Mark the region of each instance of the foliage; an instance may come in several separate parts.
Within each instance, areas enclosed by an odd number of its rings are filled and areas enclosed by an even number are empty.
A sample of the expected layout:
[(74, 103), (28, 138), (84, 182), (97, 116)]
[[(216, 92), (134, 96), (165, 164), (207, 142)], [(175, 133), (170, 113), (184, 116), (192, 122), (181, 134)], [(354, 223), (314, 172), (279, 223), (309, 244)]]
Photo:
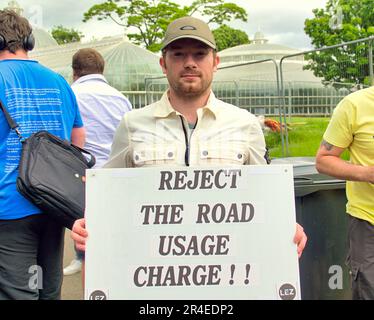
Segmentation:
[(225, 3), (224, 0), (194, 0), (191, 6), (187, 6), (183, 9), (187, 14), (191, 16), (196, 13), (200, 13), (203, 17), (209, 17), (208, 23), (216, 23), (220, 25), (225, 21), (238, 20), (247, 21), (247, 13), (245, 9), (240, 7), (233, 3)]
[(245, 44), (249, 44), (250, 42), (247, 34), (243, 31), (242, 30), (234, 29), (224, 24), (218, 28), (214, 30), (213, 31), (217, 46), (217, 50), (219, 51), (232, 47), (239, 45)]
[(92, 6), (88, 11), (84, 13), (84, 22), (94, 18), (99, 20), (110, 19), (116, 23), (127, 28), (135, 29), (136, 32), (129, 32), (127, 35), (135, 44), (144, 45), (147, 49), (155, 52), (159, 51), (162, 39), (166, 30), (168, 24), (173, 20), (180, 17), (199, 14), (203, 15), (208, 21), (208, 23), (214, 23), (221, 24), (225, 21), (230, 21), (233, 19), (247, 21), (247, 14), (245, 10), (233, 3), (225, 3), (224, 0), (194, 0), (191, 5), (181, 7), (180, 5), (168, 0), (134, 0), (130, 1), (120, 0), (107, 0), (106, 2)]
[[(315, 17), (310, 19), (306, 19), (304, 29), (315, 48), (321, 48), (368, 37), (374, 35), (374, 1), (370, 0), (328, 0), (325, 9), (314, 9), (313, 12)], [(323, 77), (325, 81), (337, 82), (369, 84), (368, 51), (368, 47), (367, 43), (361, 43), (356, 45), (344, 46), (339, 48), (307, 54), (306, 59), (313, 61), (305, 68), (312, 70), (316, 76)]]
[(58, 44), (64, 44), (74, 42), (79, 42), (84, 36), (80, 31), (73, 29), (74, 28), (69, 29), (60, 25), (53, 27), (53, 28), (51, 32), (52, 36), (56, 40)]
[[(328, 118), (294, 117), (287, 120), (287, 124), (290, 129), (288, 132), (289, 150), (289, 156), (298, 157), (315, 156), (319, 148), (321, 141), (330, 119)], [(265, 135), (266, 143), (270, 153), (270, 158), (275, 158), (282, 157), (282, 151), (281, 138), (279, 133), (271, 132), (267, 132)], [(342, 158), (347, 159), (348, 154), (344, 153)]]

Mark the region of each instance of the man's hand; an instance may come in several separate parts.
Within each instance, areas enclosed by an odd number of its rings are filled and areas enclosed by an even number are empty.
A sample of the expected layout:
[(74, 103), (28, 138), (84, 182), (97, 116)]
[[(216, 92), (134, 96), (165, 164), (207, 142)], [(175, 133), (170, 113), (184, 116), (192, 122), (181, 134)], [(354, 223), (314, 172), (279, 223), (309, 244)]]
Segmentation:
[(296, 232), (293, 240), (296, 245), (297, 243), (297, 249), (298, 257), (300, 258), (304, 249), (306, 245), (307, 239), (307, 237), (302, 226), (297, 223), (296, 226)]
[(81, 251), (85, 251), (86, 247), (85, 245), (86, 243), (86, 239), (88, 236), (88, 234), (85, 228), (85, 218), (80, 219), (76, 220), (73, 226), (71, 234), (71, 238), (74, 240), (76, 249)]

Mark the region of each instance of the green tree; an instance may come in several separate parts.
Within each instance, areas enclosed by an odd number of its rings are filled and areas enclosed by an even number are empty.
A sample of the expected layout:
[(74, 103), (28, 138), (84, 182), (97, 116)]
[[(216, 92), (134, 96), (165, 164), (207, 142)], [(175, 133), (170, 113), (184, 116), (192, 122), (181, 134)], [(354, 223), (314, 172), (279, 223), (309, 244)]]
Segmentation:
[[(314, 9), (313, 12), (315, 17), (310, 19), (306, 19), (304, 29), (315, 48), (320, 48), (368, 37), (374, 34), (374, 1), (370, 0), (328, 0), (325, 9)], [(312, 53), (305, 56), (310, 62), (305, 68), (312, 70), (316, 76), (323, 77), (326, 81), (369, 84), (368, 51), (368, 45), (361, 43), (356, 45), (346, 46), (340, 48)]]
[(227, 3), (223, 0), (195, 0), (190, 6), (186, 6), (182, 9), (188, 14), (185, 14), (191, 16), (199, 12), (203, 17), (208, 18), (207, 24), (216, 23), (220, 25), (225, 21), (238, 20), (247, 21), (247, 14), (246, 10), (233, 3)]
[(128, 33), (127, 36), (136, 44), (143, 45), (149, 50), (156, 52), (160, 50), (161, 42), (168, 24), (173, 20), (180, 17), (197, 14), (202, 14), (208, 21), (208, 23), (215, 23), (220, 24), (224, 21), (229, 21), (233, 19), (247, 21), (247, 14), (244, 9), (232, 3), (225, 3), (224, 0), (194, 0), (190, 6), (182, 6), (168, 0), (107, 0), (106, 2), (92, 6), (88, 11), (84, 13), (84, 22), (94, 18), (99, 20), (110, 19), (119, 25), (129, 28), (135, 29), (136, 32)]
[(224, 49), (244, 44), (249, 44), (250, 42), (248, 36), (244, 31), (236, 29), (234, 29), (224, 24), (218, 28), (214, 30), (213, 31), (214, 36), (216, 41), (218, 51), (224, 50)]
[(79, 42), (84, 36), (80, 31), (73, 29), (74, 28), (69, 29), (60, 25), (59, 26), (55, 26), (51, 31), (52, 37), (56, 40), (58, 44), (64, 44), (74, 42)]

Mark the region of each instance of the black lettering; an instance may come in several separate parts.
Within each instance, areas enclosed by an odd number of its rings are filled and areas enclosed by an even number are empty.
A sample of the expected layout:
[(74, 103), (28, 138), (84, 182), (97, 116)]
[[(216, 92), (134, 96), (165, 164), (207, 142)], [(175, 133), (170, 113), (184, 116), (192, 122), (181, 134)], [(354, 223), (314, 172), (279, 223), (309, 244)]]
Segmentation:
[(186, 249), (185, 250), (184, 242), (186, 241), (186, 237), (184, 236), (176, 236), (175, 239), (175, 246), (181, 250), (179, 252), (174, 249), (173, 251), (173, 255), (180, 256), (184, 254)]
[(225, 207), (223, 204), (217, 203), (219, 204), (214, 205), (212, 209), (212, 220), (216, 223), (220, 223), (224, 220), (225, 216)]
[[(184, 218), (180, 217), (180, 214), (184, 209), (183, 205), (171, 205), (171, 211), (170, 224), (181, 224), (183, 219)], [(178, 221), (177, 218), (180, 218)]]
[[(238, 212), (237, 208), (237, 204), (235, 203), (233, 203), (230, 207), (229, 212), (227, 217), (226, 222), (234, 222), (239, 222)], [(230, 218), (233, 218), (233, 220), (231, 221), (230, 220)]]
[[(171, 249), (171, 245), (173, 237), (174, 236), (167, 236), (169, 237), (164, 236), (160, 236), (159, 249), (159, 254), (163, 256), (170, 254)], [(167, 243), (168, 241), (168, 248), (165, 252), (165, 239), (168, 238)]]
[(226, 187), (227, 185), (226, 181), (225, 183), (221, 185), (219, 182), (220, 182), (220, 175), (223, 173), (225, 173), (226, 176), (226, 174), (224, 170), (220, 169), (222, 170), (217, 171), (216, 175), (215, 176), (215, 185), (218, 189), (222, 189)]
[(176, 286), (175, 277), (175, 275), (174, 268), (171, 266), (167, 268), (166, 274), (164, 280), (162, 284), (162, 286), (168, 286), (167, 282), (169, 282), (169, 286)]
[(220, 278), (218, 278), (218, 272), (222, 271), (221, 270), (221, 266), (219, 265), (209, 265), (208, 268), (209, 269), (208, 276), (209, 274), (207, 285), (219, 285), (220, 281)]
[(188, 180), (187, 187), (191, 190), (193, 190), (197, 188), (199, 180), (199, 176), (200, 170), (194, 170), (194, 179), (189, 181)]
[(182, 190), (186, 189), (187, 183), (184, 181), (187, 176), (187, 171), (176, 171), (175, 173), (174, 190)]
[(192, 251), (192, 256), (193, 255), (198, 255), (199, 253), (198, 245), (197, 240), (197, 236), (192, 236), (190, 240), (189, 244), (186, 250), (185, 255), (189, 255), (191, 254), (190, 251)]
[[(215, 245), (214, 246), (214, 236), (204, 236), (201, 242), (201, 250), (203, 255), (211, 255), (213, 254)], [(210, 240), (213, 242), (213, 244), (207, 245), (207, 241)]]
[(171, 171), (161, 171), (160, 174), (161, 174), (160, 185), (159, 190), (165, 190), (166, 187), (166, 190), (172, 190), (171, 181), (173, 175)]
[(144, 271), (146, 275), (147, 271), (147, 268), (145, 267), (139, 267), (135, 270), (134, 277), (134, 284), (138, 287), (143, 287), (146, 283), (146, 281), (145, 281), (142, 283), (139, 282), (139, 275), (140, 271)]
[[(226, 246), (230, 240), (230, 239), (229, 235), (217, 235), (217, 240), (216, 251), (215, 255), (227, 255), (229, 250)], [(227, 250), (223, 251), (221, 251), (225, 249)]]
[[(148, 269), (148, 278), (147, 287), (154, 286), (161, 286), (162, 267), (163, 266), (153, 267), (155, 266), (150, 266)], [(155, 279), (156, 283), (154, 284), (153, 282)]]
[(183, 285), (184, 282), (186, 286), (190, 286), (189, 276), (191, 272), (191, 268), (188, 266), (179, 266), (179, 270), (178, 283), (179, 286)]
[(195, 267), (193, 271), (193, 283), (198, 286), (203, 285), (205, 285), (206, 280), (207, 276), (206, 274), (202, 274), (199, 278), (198, 272), (199, 274), (199, 269), (201, 269), (204, 273), (206, 270), (206, 266), (200, 265), (199, 265)]
[[(167, 217), (168, 219), (168, 213), (170, 206), (171, 205), (156, 205), (155, 208), (155, 217), (154, 224), (167, 224), (168, 222)], [(162, 212), (162, 208), (164, 209)], [(160, 220), (161, 218), (162, 220), (162, 221)]]
[(143, 221), (143, 225), (148, 224), (149, 224), (149, 216), (152, 211), (153, 213), (154, 206), (152, 205), (143, 205), (141, 208), (141, 212), (142, 214), (144, 209), (145, 211), (144, 219)]
[[(210, 211), (210, 208), (208, 204), (198, 204), (198, 215), (196, 223), (210, 223), (207, 215)], [(201, 220), (204, 219), (204, 222)]]
[(239, 169), (230, 169), (232, 170), (228, 170), (228, 176), (232, 176), (231, 184), (230, 188), (235, 188), (236, 190), (237, 186), (237, 176), (241, 176), (241, 170)]
[(201, 173), (201, 182), (200, 189), (212, 189), (213, 185), (213, 182), (211, 182), (211, 178), (214, 174), (214, 171), (212, 170), (202, 170)]
[[(242, 206), (242, 215), (240, 221), (241, 222), (248, 222), (252, 220), (254, 216), (254, 206), (250, 203), (243, 203)], [(248, 216), (247, 213), (247, 207), (249, 209)]]

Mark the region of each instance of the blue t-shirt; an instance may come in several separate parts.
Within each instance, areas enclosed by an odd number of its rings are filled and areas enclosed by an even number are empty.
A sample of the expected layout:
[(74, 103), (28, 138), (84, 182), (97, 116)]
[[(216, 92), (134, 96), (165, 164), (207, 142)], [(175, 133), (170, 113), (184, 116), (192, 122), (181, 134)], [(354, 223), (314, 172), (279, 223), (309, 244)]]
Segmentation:
[[(27, 138), (33, 133), (40, 130), (46, 130), (64, 139), (70, 140), (73, 127), (82, 127), (83, 125), (77, 104), (75, 96), (70, 87), (63, 77), (34, 61), (30, 60), (2, 60), (0, 64), (0, 98), (10, 114), (19, 125), (19, 129), (23, 137)], [(18, 168), (22, 146), (15, 132), (10, 129), (2, 111), (0, 109), (0, 219), (17, 219), (42, 212), (35, 206), (20, 194), (16, 188), (16, 179), (18, 175)]]

